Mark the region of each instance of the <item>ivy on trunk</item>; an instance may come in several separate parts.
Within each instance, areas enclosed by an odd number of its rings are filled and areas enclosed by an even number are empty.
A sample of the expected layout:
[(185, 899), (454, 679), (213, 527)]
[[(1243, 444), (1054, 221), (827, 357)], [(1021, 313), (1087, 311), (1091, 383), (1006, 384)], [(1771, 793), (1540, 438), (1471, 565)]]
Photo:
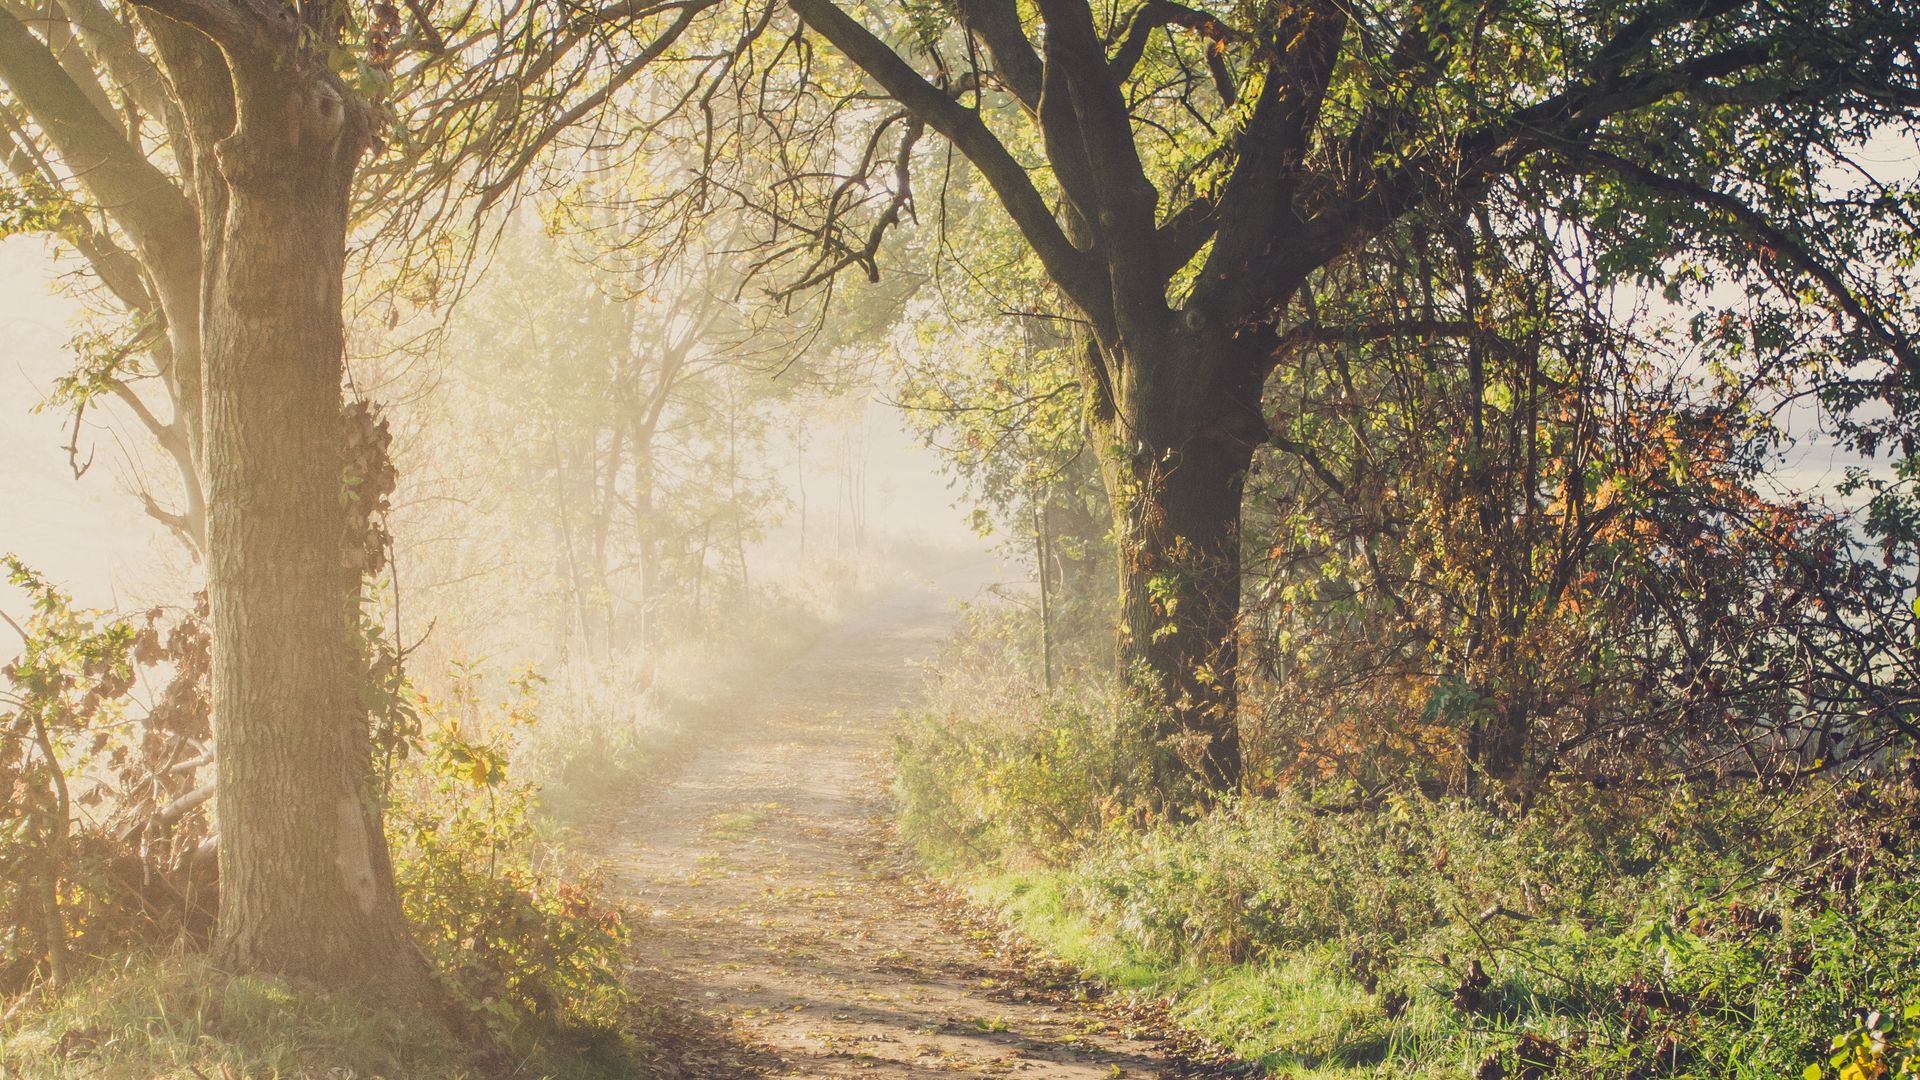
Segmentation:
[(208, 587), (215, 637), (212, 692), (217, 726), (222, 899), (215, 951), (230, 968), (293, 973), (338, 984), (424, 979), (425, 966), (410, 943), (388, 861), (363, 703), (364, 661), (353, 639), (365, 551), (354, 530), (354, 493), (346, 491), (341, 300), (352, 177), (371, 140), (369, 112), (304, 41), (305, 30), (232, 12), (219, 21), (196, 9), (179, 16), (198, 19), (229, 60), (233, 119), (211, 114), (190, 127), (201, 163), (200, 189), (218, 186), (217, 213), (203, 225), (206, 478), (210, 504)]

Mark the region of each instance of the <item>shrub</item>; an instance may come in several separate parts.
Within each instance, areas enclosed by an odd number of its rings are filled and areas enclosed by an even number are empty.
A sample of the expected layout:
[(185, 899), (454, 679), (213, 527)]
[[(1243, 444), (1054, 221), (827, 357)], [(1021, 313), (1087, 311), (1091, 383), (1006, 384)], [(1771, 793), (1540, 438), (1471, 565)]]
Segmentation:
[[(201, 613), (172, 614), (156, 609), (134, 619), (74, 607), (70, 597), (10, 556), (0, 564), (31, 605), (25, 624), (16, 624), (23, 651), (0, 672), (0, 796), (9, 810), (0, 821), (0, 995), (17, 992), (43, 978), (60, 984), (94, 957), (141, 943), (166, 942), (205, 929), (213, 869), (206, 814), (209, 720), (204, 683), (209, 651)], [(155, 691), (144, 708), (134, 699), (142, 683)]]
[[(1920, 1075), (1920, 1004), (1907, 1005), (1900, 1020), (1895, 1021), (1876, 1011), (1869, 1013), (1850, 1031), (1835, 1038), (1828, 1064), (1836, 1071), (1840, 1080), (1909, 1080)], [(1816, 1062), (1804, 1071), (1805, 1080), (1819, 1080), (1828, 1073)]]
[(417, 937), (460, 997), (510, 1035), (525, 1023), (599, 1037), (613, 1037), (631, 1000), (621, 978), (621, 959), (628, 935), (625, 914), (603, 899), (596, 871), (541, 834), (536, 814), (538, 789), (510, 776), (516, 739), (539, 722), (541, 679), (527, 671), (510, 679), (508, 696), (497, 702), (482, 701), (478, 669), (456, 668), (446, 697), (419, 697), (420, 735), (396, 777), (389, 819), (397, 883)]
[[(3, 672), (8, 688), (0, 703), (0, 791), (11, 811), (0, 822), (0, 996), (46, 987), (48, 1003), (104, 960), (197, 941), (212, 924), (208, 901), (216, 887), (211, 814), (211, 719), (205, 686), (210, 641), (200, 616), (151, 612), (138, 619), (84, 610), (36, 574), (9, 558), (9, 579), (30, 597), (31, 615), (19, 629), (25, 649)], [(510, 1045), (524, 1046), (560, 1031), (579, 1044), (625, 1049), (634, 1000), (620, 978), (628, 931), (623, 913), (602, 899), (596, 871), (542, 831), (536, 813), (538, 789), (509, 775), (519, 739), (538, 725), (540, 679), (529, 671), (512, 679), (506, 700), (483, 704), (478, 670), (457, 667), (446, 696), (424, 697), (409, 682), (398, 657), (370, 622), (361, 628), (374, 664), (365, 694), (388, 785), (388, 822), (397, 882), (417, 936), (459, 999), (486, 1016)]]
[(1049, 694), (1032, 686), (1016, 656), (1021, 630), (1010, 619), (987, 615), (950, 647), (925, 703), (907, 719), (895, 741), (896, 782), (904, 833), (935, 861), (1059, 863), (1073, 856), (1086, 841), (1118, 821), (1144, 819), (1149, 813), (1145, 724), (1117, 696), (1086, 691)]

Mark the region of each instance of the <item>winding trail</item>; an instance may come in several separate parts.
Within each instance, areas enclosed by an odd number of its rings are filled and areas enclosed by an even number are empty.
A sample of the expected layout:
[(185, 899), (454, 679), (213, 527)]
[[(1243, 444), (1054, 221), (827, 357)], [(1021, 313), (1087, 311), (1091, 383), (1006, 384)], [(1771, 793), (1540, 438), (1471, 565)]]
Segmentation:
[(716, 1035), (683, 1052), (682, 1075), (697, 1079), (744, 1076), (900, 1078), (982, 1076), (1051, 1080), (1206, 1076), (1219, 1071), (1183, 1057), (1181, 1037), (1150, 1008), (1104, 999), (1063, 970), (1041, 961), (1009, 933), (912, 871), (892, 842), (883, 767), (897, 711), (912, 700), (925, 662), (957, 624), (957, 600), (976, 592), (983, 573), (977, 568), (889, 594), (784, 669), (738, 689), (733, 704), (719, 710), (688, 760), (640, 800), (608, 812), (601, 834), (620, 889), (649, 916), (640, 929), (636, 959), (642, 978), (706, 1015)]

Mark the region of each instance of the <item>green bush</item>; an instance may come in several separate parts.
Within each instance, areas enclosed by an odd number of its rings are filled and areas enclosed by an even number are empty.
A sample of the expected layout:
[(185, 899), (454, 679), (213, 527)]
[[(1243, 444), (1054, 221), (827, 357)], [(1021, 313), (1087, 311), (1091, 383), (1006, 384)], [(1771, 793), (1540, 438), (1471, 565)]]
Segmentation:
[[(1765, 802), (1749, 792), (1691, 805), (1685, 817), (1711, 825), (1686, 831), (1656, 820), (1582, 844), (1577, 830), (1543, 810), (1516, 819), (1457, 802), (1394, 799), (1379, 807), (1329, 813), (1291, 796), (1252, 802), (1189, 822), (1106, 839), (1072, 867), (1070, 899), (1126, 948), (1165, 966), (1283, 965), (1332, 944), (1348, 959), (1338, 977), (1374, 993), (1452, 1002), (1446, 1021), (1464, 1034), (1515, 1026), (1561, 1045), (1584, 1039), (1583, 1053), (1593, 1066), (1630, 1071), (1666, 1063), (1659, 1075), (1795, 1075), (1818, 1052), (1820, 1038), (1876, 1006), (1890, 1014), (1920, 985), (1920, 860), (1909, 850), (1839, 888), (1793, 872), (1795, 854), (1818, 850), (1812, 833), (1754, 833), (1794, 841), (1774, 851), (1716, 843), (1715, 835)], [(1812, 815), (1830, 831), (1841, 827), (1832, 816)], [(1755, 858), (1767, 865), (1758, 875), (1743, 875)], [(1473, 988), (1476, 962), (1487, 983)]]
[(1368, 949), (1397, 947), (1439, 927), (1488, 916), (1485, 921), (1579, 920), (1591, 927), (1620, 930), (1662, 897), (1679, 904), (1690, 889), (1736, 876), (1744, 847), (1725, 843), (1726, 824), (1753, 809), (1751, 800), (1730, 796), (1710, 802), (1678, 796), (1667, 813), (1629, 827), (1597, 829), (1587, 815), (1595, 812), (1552, 798), (1523, 818), (1460, 799), (1429, 799), (1409, 792), (1360, 803), (1320, 799), (1291, 789), (1273, 797), (1245, 800), (1190, 821), (1166, 823), (1093, 845), (1076, 866), (1083, 903), (1157, 953), (1204, 962), (1237, 961), (1281, 949), (1335, 940)]
[(895, 740), (896, 788), (904, 830), (925, 856), (938, 862), (1055, 863), (1071, 858), (1086, 841), (1118, 822), (1145, 817), (1147, 782), (1144, 725), (1116, 696), (1093, 693), (1046, 694), (1033, 689), (1018, 657), (1022, 630), (1004, 615), (977, 617), (974, 630), (951, 645), (925, 703), (902, 726)]
[(616, 1042), (631, 998), (620, 973), (628, 932), (625, 913), (603, 899), (596, 871), (544, 836), (537, 817), (538, 788), (510, 777), (510, 764), (518, 737), (539, 723), (539, 678), (526, 672), (512, 678), (504, 701), (484, 703), (477, 670), (458, 669), (445, 698), (418, 698), (420, 734), (396, 776), (389, 820), (397, 883), (416, 936), (461, 999), (491, 1020), (510, 1042), (520, 1041), (525, 1026)]

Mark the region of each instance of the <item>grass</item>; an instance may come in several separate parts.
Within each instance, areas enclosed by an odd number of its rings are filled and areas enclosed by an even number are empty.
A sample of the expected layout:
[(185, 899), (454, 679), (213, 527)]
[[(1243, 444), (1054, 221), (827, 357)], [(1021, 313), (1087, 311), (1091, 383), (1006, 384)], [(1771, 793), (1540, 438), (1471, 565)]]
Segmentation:
[[(1275, 1077), (1303, 1080), (1512, 1076), (1781, 1078), (1826, 1062), (1833, 1038), (1853, 1035), (1867, 1047), (1920, 1038), (1920, 879), (1896, 819), (1837, 817), (1807, 842), (1841, 842), (1856, 832), (1870, 841), (1835, 860), (1860, 871), (1840, 886), (1761, 881), (1716, 900), (1730, 853), (1683, 836), (1663, 861), (1632, 871), (1567, 839), (1565, 829), (1544, 820), (1489, 833), (1493, 818), (1444, 804), (1408, 806), (1415, 829), (1369, 835), (1361, 820), (1330, 832), (1320, 816), (1275, 801), (1189, 823), (1104, 834), (1079, 856), (1049, 864), (1002, 852), (999, 859), (938, 858), (946, 876), (1046, 950), (1117, 991), (1167, 999), (1175, 1018)], [(1516, 895), (1540, 888), (1532, 916), (1479, 915), (1487, 893)], [(1561, 1072), (1526, 1071), (1519, 1062), (1542, 1046), (1561, 1062)], [(1469, 960), (1487, 976), (1466, 1005), (1457, 1003)], [(1403, 847), (1406, 861), (1379, 860), (1375, 848)], [(1709, 804), (1692, 811), (1706, 822), (1731, 811)], [(1310, 868), (1289, 859), (1303, 846), (1317, 852)], [(1475, 834), (1495, 840), (1469, 856)], [(1462, 852), (1440, 866), (1433, 850)]]
[(1166, 999), (1176, 1017), (1244, 1059), (1290, 1080), (1486, 1076), (1762, 1080), (1836, 1074), (1831, 1046), (1848, 1039), (1893, 1076), (1920, 1030), (1920, 766), (1776, 787), (1649, 779), (1636, 788), (1598, 792), (1572, 782), (1542, 785), (1528, 811), (1408, 790), (1359, 799), (1344, 788), (1297, 787), (1231, 801), (1184, 819), (1153, 815), (1132, 788), (1124, 718), (1103, 694), (1041, 694), (1004, 674), (1013, 667), (986, 645), (963, 642), (895, 743), (899, 828), (930, 869), (997, 911), (1042, 948), (1118, 991)]
[(453, 1040), (434, 1020), (303, 990), (275, 978), (222, 975), (197, 957), (134, 956), (92, 972), (70, 991), (37, 1002), (0, 1027), (0, 1076), (10, 1080), (348, 1080), (476, 1080), (484, 1074), (476, 1055)]
[(1001, 913), (1034, 943), (1114, 990), (1170, 999), (1173, 1017), (1247, 1061), (1294, 1080), (1351, 1080), (1358, 1077), (1454, 1078), (1472, 1072), (1473, 1064), (1451, 1049), (1446, 1060), (1408, 1069), (1409, 1060), (1430, 1060), (1427, 1046), (1445, 1041), (1446, 1020), (1439, 1009), (1422, 1004), (1395, 1021), (1386, 1021), (1369, 994), (1339, 975), (1337, 949), (1321, 946), (1269, 962), (1208, 965), (1170, 962), (1139, 950), (1091, 916), (1072, 900), (1069, 870), (1027, 870), (966, 876), (960, 880), (972, 901)]

